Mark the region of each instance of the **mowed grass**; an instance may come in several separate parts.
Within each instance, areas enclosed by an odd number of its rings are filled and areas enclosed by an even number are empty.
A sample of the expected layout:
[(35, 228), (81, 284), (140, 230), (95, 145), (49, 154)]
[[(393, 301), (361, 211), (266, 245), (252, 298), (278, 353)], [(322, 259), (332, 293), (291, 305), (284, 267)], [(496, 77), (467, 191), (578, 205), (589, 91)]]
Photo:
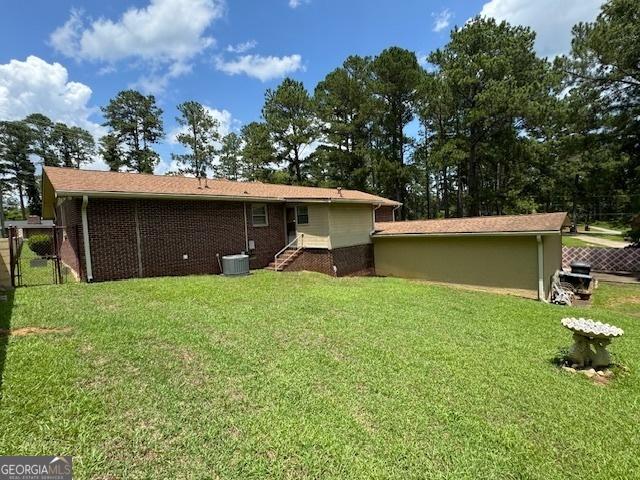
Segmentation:
[[(73, 454), (75, 478), (394, 478), (597, 479), (640, 477), (640, 385), (637, 374), (640, 364), (638, 289), (602, 285), (596, 293), (596, 305), (589, 309), (569, 309), (511, 297), (462, 290), (399, 279), (367, 278), (336, 279), (313, 273), (278, 274), (260, 271), (246, 278), (200, 277), (151, 279), (95, 284), (74, 284), (19, 289), (2, 310), (3, 328), (43, 327), (65, 329), (54, 333), (0, 336), (0, 366), (4, 363), (0, 396), (0, 453), (16, 455)], [(588, 316), (624, 327), (625, 335), (610, 346), (616, 362), (625, 366), (609, 386), (596, 385), (584, 377), (561, 372), (551, 361), (572, 337), (558, 322), (564, 315)]]

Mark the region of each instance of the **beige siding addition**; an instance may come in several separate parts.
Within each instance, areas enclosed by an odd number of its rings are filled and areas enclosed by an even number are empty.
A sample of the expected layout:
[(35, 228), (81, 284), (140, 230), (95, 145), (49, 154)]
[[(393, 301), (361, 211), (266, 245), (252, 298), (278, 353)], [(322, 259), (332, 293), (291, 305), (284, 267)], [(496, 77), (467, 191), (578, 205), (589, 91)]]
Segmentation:
[[(517, 294), (537, 299), (537, 244), (535, 236), (454, 237), (416, 237), (374, 238), (375, 268), (378, 275), (423, 279), (437, 282), (507, 290)], [(553, 268), (550, 260), (547, 268)]]
[(308, 206), (309, 223), (305, 225), (297, 224), (296, 229), (297, 234), (304, 234), (303, 241), (304, 248), (331, 248), (329, 233), (330, 229), (329, 212), (329, 204), (313, 204), (309, 203), (304, 205)]
[(330, 240), (332, 249), (367, 244), (371, 243), (370, 233), (373, 229), (373, 214), (371, 205), (346, 205), (332, 204), (330, 210)]
[(6, 238), (2, 238), (0, 241), (0, 290), (8, 290), (12, 288), (11, 284), (10, 265), (10, 259), (9, 240)]

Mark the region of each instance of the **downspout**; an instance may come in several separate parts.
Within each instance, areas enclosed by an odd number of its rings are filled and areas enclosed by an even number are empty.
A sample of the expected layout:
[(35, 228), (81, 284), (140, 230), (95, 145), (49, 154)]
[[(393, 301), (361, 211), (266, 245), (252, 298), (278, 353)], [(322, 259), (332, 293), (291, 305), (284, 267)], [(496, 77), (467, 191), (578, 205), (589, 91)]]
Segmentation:
[(370, 231), (370, 235), (373, 235), (375, 232), (375, 225), (376, 221), (375, 220), (376, 210), (382, 207), (382, 204), (376, 205), (372, 212), (372, 230)]
[(244, 222), (245, 242), (245, 253), (249, 255), (249, 245), (248, 232), (247, 215), (246, 206), (246, 202), (243, 203), (244, 218)]
[(544, 252), (542, 236), (540, 235), (536, 235), (537, 245), (538, 276), (538, 299), (543, 302), (548, 303), (545, 297), (544, 284)]
[(87, 276), (87, 281), (89, 282), (93, 281), (92, 267), (91, 260), (90, 245), (88, 227), (87, 215), (86, 211), (88, 202), (88, 195), (83, 196), (81, 211), (81, 216), (83, 232), (83, 238), (85, 258), (85, 264)]
[(401, 208), (402, 205), (399, 205), (395, 207), (394, 208), (392, 211), (392, 221), (395, 222), (396, 220), (395, 212), (400, 208)]

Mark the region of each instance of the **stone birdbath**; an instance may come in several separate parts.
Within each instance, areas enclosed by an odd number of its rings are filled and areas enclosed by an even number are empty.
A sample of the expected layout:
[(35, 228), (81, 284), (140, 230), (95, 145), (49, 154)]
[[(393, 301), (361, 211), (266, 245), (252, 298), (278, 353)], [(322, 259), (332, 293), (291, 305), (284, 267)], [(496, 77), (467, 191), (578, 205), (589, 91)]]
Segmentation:
[(589, 319), (568, 317), (561, 320), (561, 324), (568, 329), (573, 332), (573, 337), (574, 343), (570, 349), (569, 353), (569, 357), (572, 362), (580, 367), (590, 366), (597, 367), (603, 367), (607, 366), (612, 362), (609, 353), (606, 348), (611, 342), (612, 338), (623, 336), (624, 331), (620, 328)]

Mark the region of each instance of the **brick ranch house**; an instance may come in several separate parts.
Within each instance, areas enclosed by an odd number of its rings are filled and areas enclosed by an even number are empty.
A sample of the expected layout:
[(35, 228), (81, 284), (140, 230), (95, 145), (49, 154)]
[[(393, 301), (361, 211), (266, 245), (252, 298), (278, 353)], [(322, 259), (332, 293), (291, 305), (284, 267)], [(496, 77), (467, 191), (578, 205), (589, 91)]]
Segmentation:
[(278, 259), (284, 270), (310, 270), (338, 276), (368, 272), (373, 269), (373, 250), (371, 234), (374, 229), (374, 221), (392, 220), (398, 202), (359, 191), (231, 181), (168, 176), (44, 167), (42, 176), (43, 218), (55, 220), (56, 225), (63, 227), (60, 251), (61, 260), (81, 279), (87, 281), (102, 281), (141, 277), (220, 273), (218, 256), (248, 252), (252, 269), (268, 267), (274, 260), (274, 256), (289, 244), (302, 248), (283, 252)]

